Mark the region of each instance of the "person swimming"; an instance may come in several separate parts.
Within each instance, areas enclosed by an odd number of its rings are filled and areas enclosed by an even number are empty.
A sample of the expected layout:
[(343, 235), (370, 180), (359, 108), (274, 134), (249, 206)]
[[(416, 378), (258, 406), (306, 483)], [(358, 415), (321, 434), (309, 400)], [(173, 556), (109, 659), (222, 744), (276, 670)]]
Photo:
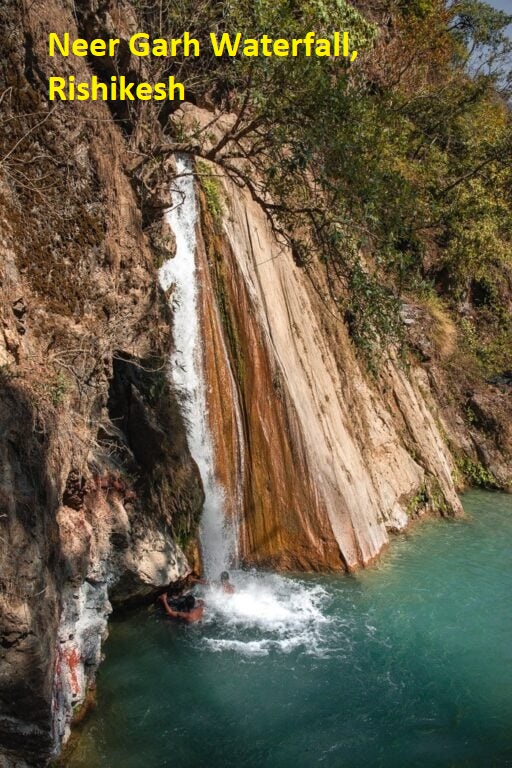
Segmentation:
[(166, 592), (158, 597), (159, 598), (167, 615), (173, 618), (179, 619), (191, 623), (196, 622), (202, 619), (204, 612), (204, 602), (195, 598), (193, 594), (187, 594), (175, 599), (168, 600)]
[(229, 573), (227, 571), (223, 571), (220, 575), (220, 581), (221, 587), (224, 593), (231, 594), (235, 593), (235, 587), (231, 584), (230, 579)]

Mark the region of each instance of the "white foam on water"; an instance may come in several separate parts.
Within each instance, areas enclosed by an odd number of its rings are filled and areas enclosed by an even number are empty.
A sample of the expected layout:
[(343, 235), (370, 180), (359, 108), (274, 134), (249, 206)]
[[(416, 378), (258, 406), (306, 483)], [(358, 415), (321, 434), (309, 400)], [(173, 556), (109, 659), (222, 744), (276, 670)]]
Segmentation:
[(233, 640), (218, 638), (206, 638), (205, 643), (211, 651), (216, 652), (233, 651), (245, 656), (267, 656), (271, 650), (268, 640), (252, 641)]
[(330, 621), (324, 614), (322, 610), (329, 598), (328, 592), (320, 586), (276, 575), (237, 572), (230, 578), (237, 591), (233, 594), (226, 594), (217, 586), (210, 587), (205, 594), (206, 602), (205, 627), (207, 636), (209, 627), (215, 631), (215, 637), (204, 637), (204, 644), (212, 651), (233, 651), (246, 656), (257, 656), (268, 655), (272, 650), (287, 653), (299, 648), (306, 653), (321, 655), (324, 649), (325, 631)]

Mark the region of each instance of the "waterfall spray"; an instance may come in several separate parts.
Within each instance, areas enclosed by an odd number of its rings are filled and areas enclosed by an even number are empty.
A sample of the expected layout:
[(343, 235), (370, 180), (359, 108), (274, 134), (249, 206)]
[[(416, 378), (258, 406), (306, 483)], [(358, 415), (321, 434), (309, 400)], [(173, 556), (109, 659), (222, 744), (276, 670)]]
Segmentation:
[(215, 478), (215, 463), (214, 448), (208, 418), (208, 406), (200, 312), (200, 290), (197, 267), (196, 236), (197, 206), (192, 165), (187, 156), (176, 156), (177, 176), (173, 183), (172, 194), (172, 207), (167, 214), (167, 220), (176, 237), (176, 255), (165, 262), (159, 272), (159, 280), (164, 291), (169, 292), (169, 302), (172, 310), (175, 347), (170, 360), (170, 375), (179, 397), (185, 417), (190, 451), (199, 468), (205, 494), (205, 500), (200, 529), (200, 539), (205, 572), (208, 578), (218, 578), (220, 572), (230, 566), (237, 551), (235, 529), (230, 525), (226, 525), (224, 509), (224, 491)]

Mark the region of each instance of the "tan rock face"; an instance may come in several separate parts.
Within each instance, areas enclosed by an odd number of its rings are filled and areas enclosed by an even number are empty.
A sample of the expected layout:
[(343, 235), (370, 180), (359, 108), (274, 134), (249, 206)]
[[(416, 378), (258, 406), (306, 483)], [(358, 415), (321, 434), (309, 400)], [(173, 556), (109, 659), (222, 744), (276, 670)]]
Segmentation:
[[(208, 243), (208, 255), (199, 239), (199, 258), (202, 263), (204, 324), (207, 378), (209, 387), (209, 415), (216, 449), (217, 473), (226, 493), (228, 513), (239, 515), (241, 520), (241, 550), (244, 560), (250, 564), (292, 569), (341, 568), (343, 562), (310, 473), (306, 455), (296, 415), (287, 402), (288, 394), (281, 386), (279, 374), (265, 342), (265, 329), (260, 326), (235, 258), (225, 240), (219, 237)], [(241, 495), (234, 481), (237, 477), (243, 481)]]
[[(241, 520), (241, 553), (247, 563), (289, 569), (351, 569), (370, 563), (388, 543), (388, 531), (403, 529), (409, 521), (407, 511), (419, 490), (435, 487), (437, 506), (452, 514), (461, 509), (451, 478), (452, 460), (412, 373), (410, 377), (390, 362), (379, 381), (370, 384), (357, 362), (342, 324), (331, 321), (303, 272), (295, 266), (291, 253), (275, 241), (263, 212), (251, 197), (226, 181), (222, 184), (227, 208), (220, 231), (209, 215), (205, 199), (199, 251), (202, 279), (203, 307), (210, 419), (216, 447), (218, 476), (226, 490), (230, 514), (237, 510)], [(243, 500), (235, 492), (235, 477), (242, 478)]]
[[(47, 100), (47, 76), (73, 74), (79, 81), (91, 78), (86, 59), (71, 56), (66, 62), (46, 56), (48, 31), (86, 37), (97, 30), (104, 37), (106, 4), (84, 2), (75, 8), (58, 0), (34, 3), (6, 0), (0, 4), (0, 29), (5, 63), (0, 72), (1, 111), (0, 157), (30, 168), (26, 185), (14, 184), (10, 164), (0, 163), (0, 765), (43, 765), (58, 748), (95, 675), (111, 601), (147, 596), (190, 570), (176, 538), (185, 543), (192, 536), (203, 499), (198, 471), (191, 459), (178, 406), (165, 377), (165, 361), (171, 344), (169, 312), (157, 289), (155, 254), (144, 231), (140, 202), (134, 190), (133, 153), (128, 155), (124, 138), (105, 103), (91, 102), (53, 111)], [(38, 179), (50, 178), (51, 182), (40, 189)], [(163, 232), (161, 246), (173, 245)], [(119, 17), (128, 15), (119, 4)]]

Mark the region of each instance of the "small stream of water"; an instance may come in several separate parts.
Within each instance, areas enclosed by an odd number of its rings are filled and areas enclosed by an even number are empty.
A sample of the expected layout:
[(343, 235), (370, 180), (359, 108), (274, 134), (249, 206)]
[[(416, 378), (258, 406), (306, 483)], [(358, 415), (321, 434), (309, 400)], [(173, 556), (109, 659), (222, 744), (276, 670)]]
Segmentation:
[(234, 572), (237, 594), (231, 598), (213, 590), (208, 592), (205, 622), (189, 627), (175, 624), (154, 607), (113, 621), (99, 677), (98, 707), (86, 723), (68, 768), (161, 768), (316, 768), (504, 768), (512, 765), (512, 496), (472, 491), (463, 498), (468, 518), (458, 521), (425, 521), (395, 540), (379, 565), (351, 576), (297, 577)]

